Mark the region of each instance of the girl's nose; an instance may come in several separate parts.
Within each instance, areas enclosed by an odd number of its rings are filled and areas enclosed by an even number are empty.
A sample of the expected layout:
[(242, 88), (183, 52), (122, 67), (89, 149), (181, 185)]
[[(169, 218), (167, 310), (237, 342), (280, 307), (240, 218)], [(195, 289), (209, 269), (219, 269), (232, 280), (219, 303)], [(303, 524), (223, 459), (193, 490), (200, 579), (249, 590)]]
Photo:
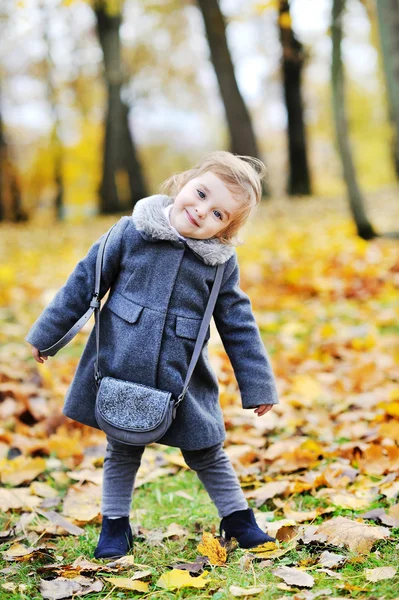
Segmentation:
[(204, 217), (206, 213), (206, 208), (202, 206), (197, 208), (196, 209), (196, 215), (200, 218), (204, 218)]

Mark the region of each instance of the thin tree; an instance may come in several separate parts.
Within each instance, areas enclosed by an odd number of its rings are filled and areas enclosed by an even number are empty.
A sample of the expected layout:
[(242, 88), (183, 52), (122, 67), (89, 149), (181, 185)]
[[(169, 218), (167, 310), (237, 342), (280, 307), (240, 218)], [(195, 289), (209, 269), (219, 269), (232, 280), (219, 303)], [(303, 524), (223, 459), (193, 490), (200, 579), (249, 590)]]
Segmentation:
[(10, 149), (6, 138), (2, 116), (1, 107), (0, 103), (0, 221), (7, 219), (16, 222), (24, 221), (28, 218), (22, 207), (22, 195), (16, 168), (11, 159), (10, 154)]
[[(232, 60), (226, 38), (226, 24), (217, 0), (196, 0), (203, 17), (207, 37), (212, 61), (215, 71), (226, 116), (230, 140), (230, 149), (233, 153), (252, 156), (260, 158), (260, 154), (253, 128), (250, 115), (237, 84)], [(264, 187), (264, 193), (268, 194), (268, 190)]]
[(342, 32), (342, 23), (345, 7), (345, 0), (333, 0), (332, 11), (332, 61), (331, 70), (333, 110), (337, 143), (343, 171), (344, 180), (346, 185), (349, 201), (350, 209), (356, 225), (358, 234), (362, 238), (367, 240), (371, 239), (377, 235), (368, 219), (365, 211), (363, 199), (357, 180), (348, 134), (348, 129), (345, 106), (344, 79), (341, 50)]
[(60, 114), (57, 90), (54, 78), (55, 66), (52, 57), (50, 30), (50, 6), (44, 2), (41, 3), (42, 15), (43, 36), (46, 46), (46, 57), (45, 61), (46, 75), (47, 98), (49, 103), (53, 122), (51, 131), (50, 142), (50, 146), (53, 156), (54, 179), (56, 187), (56, 193), (54, 201), (55, 216), (57, 220), (63, 220), (64, 216), (64, 189), (63, 166), (64, 160), (63, 145), (59, 134), (61, 126)]
[(298, 195), (311, 195), (311, 185), (308, 164), (301, 87), (301, 75), (305, 60), (305, 53), (302, 45), (295, 35), (292, 26), (289, 0), (279, 0), (279, 31), (282, 50), (282, 70), (285, 102), (288, 118), (287, 139), (288, 145), (289, 167), (288, 194), (293, 196)]
[(381, 46), (389, 109), (389, 118), (393, 128), (392, 151), (396, 174), (399, 179), (399, 0), (377, 0), (376, 3)]
[(119, 31), (122, 19), (122, 2), (118, 3), (119, 12), (108, 13), (107, 3), (102, 0), (97, 0), (94, 5), (97, 22), (97, 31), (104, 58), (104, 68), (103, 73), (107, 89), (108, 103), (106, 121), (102, 179), (100, 189), (100, 213), (105, 214), (123, 211), (134, 206), (137, 201), (147, 195), (145, 182), (132, 134), (129, 130), (128, 119), (129, 108), (122, 99), (121, 94), (124, 81), (121, 54)]

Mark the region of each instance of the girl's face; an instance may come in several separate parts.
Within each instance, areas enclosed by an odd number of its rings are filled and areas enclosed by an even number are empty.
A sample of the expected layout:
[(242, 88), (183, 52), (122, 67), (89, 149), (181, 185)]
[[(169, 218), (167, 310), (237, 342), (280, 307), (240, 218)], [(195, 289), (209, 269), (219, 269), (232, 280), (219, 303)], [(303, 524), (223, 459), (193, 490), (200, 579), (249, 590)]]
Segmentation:
[(196, 239), (207, 239), (216, 236), (230, 224), (234, 217), (239, 205), (223, 182), (210, 170), (198, 177), (191, 179), (181, 190), (175, 198), (170, 214), (171, 225), (183, 236)]

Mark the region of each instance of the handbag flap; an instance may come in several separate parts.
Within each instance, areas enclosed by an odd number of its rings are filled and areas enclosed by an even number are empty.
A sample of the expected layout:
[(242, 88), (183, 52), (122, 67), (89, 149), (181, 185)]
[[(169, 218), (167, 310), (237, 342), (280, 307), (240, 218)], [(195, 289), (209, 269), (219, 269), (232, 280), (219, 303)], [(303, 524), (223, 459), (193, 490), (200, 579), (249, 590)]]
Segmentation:
[(102, 418), (112, 426), (131, 431), (149, 431), (158, 427), (164, 418), (170, 405), (172, 393), (140, 384), (105, 376), (101, 381), (96, 400), (98, 409)]

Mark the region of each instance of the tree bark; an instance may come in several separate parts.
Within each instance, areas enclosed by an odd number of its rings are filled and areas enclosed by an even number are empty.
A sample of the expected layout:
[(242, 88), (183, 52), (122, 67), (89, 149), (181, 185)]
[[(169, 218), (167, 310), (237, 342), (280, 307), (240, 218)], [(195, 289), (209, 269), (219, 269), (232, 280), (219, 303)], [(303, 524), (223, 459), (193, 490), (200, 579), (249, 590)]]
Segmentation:
[(10, 158), (10, 150), (5, 136), (2, 115), (0, 105), (0, 221), (7, 220), (18, 222), (27, 220), (27, 216), (22, 207), (22, 194), (16, 169)]
[(47, 70), (46, 77), (47, 96), (53, 120), (53, 124), (50, 139), (50, 145), (54, 158), (53, 166), (54, 170), (54, 180), (56, 188), (56, 194), (54, 200), (54, 206), (55, 218), (60, 221), (64, 219), (64, 191), (63, 164), (63, 146), (59, 135), (60, 127), (60, 117), (56, 86), (54, 82), (53, 74), (55, 67), (54, 63), (52, 59), (51, 44), (49, 33), (50, 25), (50, 7), (42, 1), (41, 6), (43, 17), (43, 36), (46, 46), (46, 66)]
[[(212, 61), (218, 82), (221, 96), (224, 106), (228, 126), (230, 141), (230, 151), (236, 154), (260, 158), (260, 154), (247, 107), (239, 90), (229, 49), (227, 43), (225, 22), (217, 0), (198, 0), (198, 5), (203, 17)], [(264, 187), (265, 195), (269, 191)]]
[(298, 195), (311, 195), (311, 187), (307, 156), (306, 139), (303, 114), (303, 106), (301, 88), (301, 75), (305, 58), (302, 44), (296, 38), (291, 26), (290, 7), (290, 0), (279, 0), (279, 28), (282, 51), (282, 65), (284, 92), (285, 101), (288, 119), (288, 145), (289, 167), (288, 194), (293, 196)]
[(344, 84), (344, 78), (341, 52), (342, 30), (342, 21), (345, 8), (345, 0), (333, 0), (332, 11), (332, 64), (331, 69), (333, 110), (338, 148), (348, 195), (350, 208), (353, 217), (357, 228), (358, 235), (364, 239), (368, 240), (373, 238), (377, 235), (374, 230), (366, 215), (362, 194), (358, 185), (348, 135), (348, 128), (345, 107)]
[(377, 8), (379, 30), (380, 34), (380, 43), (382, 51), (385, 78), (387, 91), (389, 111), (389, 116), (393, 129), (392, 154), (397, 177), (399, 180), (399, 0), (377, 0), (376, 4)]
[(123, 82), (119, 30), (121, 23), (121, 15), (108, 15), (104, 1), (100, 0), (95, 4), (95, 12), (97, 20), (97, 30), (104, 57), (104, 78), (106, 83), (108, 95), (103, 162), (103, 172), (100, 190), (100, 210), (101, 214), (120, 212), (133, 207), (136, 202), (147, 195), (146, 187), (132, 134), (129, 130), (128, 119), (129, 107), (122, 101), (121, 92)]

